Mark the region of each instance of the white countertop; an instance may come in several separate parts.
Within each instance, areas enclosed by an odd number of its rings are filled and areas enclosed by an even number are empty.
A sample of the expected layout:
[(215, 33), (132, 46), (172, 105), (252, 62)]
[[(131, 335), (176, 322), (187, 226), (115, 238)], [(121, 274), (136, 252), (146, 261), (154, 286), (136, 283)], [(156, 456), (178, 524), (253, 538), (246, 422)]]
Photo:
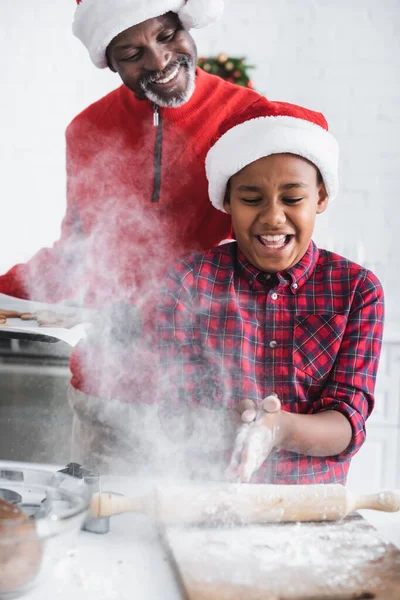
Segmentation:
[[(144, 517), (136, 515), (120, 515), (111, 519), (111, 531), (104, 535), (80, 532), (78, 539), (77, 549), (73, 551), (55, 567), (52, 580), (23, 597), (27, 600), (147, 600), (179, 600), (183, 599), (164, 550), (159, 541), (155, 527)], [(365, 510), (363, 516), (369, 516)], [(399, 536), (400, 521), (397, 530)], [(386, 533), (390, 533), (389, 526)]]
[[(41, 583), (22, 597), (26, 600), (182, 600), (182, 595), (165, 550), (161, 544), (155, 524), (146, 516), (138, 514), (123, 514), (110, 518), (110, 531), (105, 534), (98, 534), (85, 531), (80, 531), (76, 539), (76, 544), (54, 567), (51, 579)], [(102, 480), (104, 490), (133, 495), (137, 491), (140, 484), (130, 479), (104, 476)], [(54, 471), (63, 467), (30, 463), (28, 467)], [(27, 463), (12, 462), (13, 468), (27, 467)], [(0, 467), (10, 466), (10, 461), (0, 461)], [(143, 492), (148, 484), (144, 482)]]
[(159, 541), (155, 527), (144, 517), (137, 515), (122, 515), (112, 518), (110, 531), (103, 535), (80, 531), (77, 548), (55, 566), (52, 579), (23, 597), (27, 600), (43, 600), (47, 599), (70, 600), (181, 600), (181, 595), (171, 567)]
[[(55, 566), (52, 578), (22, 597), (27, 600), (182, 600), (182, 595), (166, 552), (159, 539), (156, 527), (147, 517), (136, 514), (124, 514), (110, 518), (110, 531), (106, 534), (98, 534), (80, 531), (77, 538), (76, 548), (72, 550)], [(386, 540), (392, 542), (400, 548), (400, 513), (390, 514), (371, 511), (360, 511), (366, 519), (374, 525)], [(124, 478), (103, 477), (103, 490), (130, 495), (138, 491), (137, 483)], [(43, 465), (30, 464), (31, 467), (43, 468)], [(14, 463), (15, 468), (22, 463)], [(56, 470), (56, 466), (49, 469)], [(131, 489), (134, 482), (135, 488)]]

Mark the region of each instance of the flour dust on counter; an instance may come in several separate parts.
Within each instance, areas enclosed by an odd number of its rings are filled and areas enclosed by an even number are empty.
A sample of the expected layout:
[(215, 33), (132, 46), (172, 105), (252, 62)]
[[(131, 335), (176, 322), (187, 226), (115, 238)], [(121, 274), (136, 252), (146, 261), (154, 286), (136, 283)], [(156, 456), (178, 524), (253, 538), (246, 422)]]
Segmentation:
[(398, 600), (400, 596), (400, 552), (394, 547), (382, 540), (374, 529), (358, 516), (352, 516), (336, 523), (292, 523), (212, 529), (208, 528), (183, 528), (169, 527), (164, 532), (164, 540), (170, 551), (186, 593), (188, 600), (241, 600), (246, 597), (255, 600), (300, 600), (306, 599), (333, 600)]
[(39, 588), (34, 589), (24, 596), (24, 600), (166, 600), (183, 600), (168, 559), (167, 553), (161, 546), (157, 530), (150, 521), (137, 515), (123, 515), (112, 520), (110, 530), (106, 535), (101, 535), (80, 531), (76, 547), (55, 565), (52, 577)]

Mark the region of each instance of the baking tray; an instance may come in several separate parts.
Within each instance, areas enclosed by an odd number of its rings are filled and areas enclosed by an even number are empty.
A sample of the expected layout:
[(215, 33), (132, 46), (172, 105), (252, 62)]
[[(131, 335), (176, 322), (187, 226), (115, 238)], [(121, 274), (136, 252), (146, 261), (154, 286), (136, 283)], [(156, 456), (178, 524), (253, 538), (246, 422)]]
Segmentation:
[[(0, 338), (15, 339), (19, 340), (55, 343), (62, 340), (71, 346), (75, 346), (82, 338), (86, 337), (86, 331), (85, 322), (80, 323), (70, 328), (54, 327), (42, 327), (35, 321), (22, 321), (18, 318), (8, 318), (6, 325), (0, 325)], [(4, 294), (0, 294), (0, 308), (22, 312), (35, 312), (41, 310), (48, 310), (56, 313), (67, 314), (74, 313), (78, 309), (84, 320), (90, 311), (63, 304), (52, 304), (29, 301), (20, 299)]]

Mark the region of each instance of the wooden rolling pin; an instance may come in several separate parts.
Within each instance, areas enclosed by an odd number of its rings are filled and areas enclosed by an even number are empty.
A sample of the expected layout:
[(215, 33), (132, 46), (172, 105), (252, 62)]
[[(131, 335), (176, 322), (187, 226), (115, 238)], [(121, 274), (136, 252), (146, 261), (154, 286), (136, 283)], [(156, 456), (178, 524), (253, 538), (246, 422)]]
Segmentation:
[(297, 485), (239, 484), (223, 484), (221, 485), (186, 485), (166, 486), (147, 495), (133, 498), (107, 493), (98, 493), (93, 496), (90, 507), (90, 514), (96, 517), (114, 515), (126, 512), (137, 512), (144, 513), (157, 521), (169, 524), (180, 524), (247, 523), (311, 521), (329, 521), (341, 519), (356, 509), (371, 509), (389, 512), (400, 511), (400, 491), (386, 491), (369, 495), (354, 495), (341, 484)]

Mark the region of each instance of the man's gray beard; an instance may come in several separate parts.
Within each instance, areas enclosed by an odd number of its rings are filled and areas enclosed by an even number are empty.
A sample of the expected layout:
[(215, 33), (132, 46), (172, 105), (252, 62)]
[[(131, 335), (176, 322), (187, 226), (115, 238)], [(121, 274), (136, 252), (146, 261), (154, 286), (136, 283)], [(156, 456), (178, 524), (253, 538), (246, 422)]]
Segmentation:
[(183, 66), (185, 68), (187, 75), (187, 86), (185, 91), (180, 93), (175, 96), (168, 99), (163, 98), (162, 96), (153, 91), (146, 88), (143, 91), (147, 99), (153, 103), (161, 107), (176, 108), (181, 106), (190, 100), (195, 90), (195, 69), (191, 63), (189, 67)]

